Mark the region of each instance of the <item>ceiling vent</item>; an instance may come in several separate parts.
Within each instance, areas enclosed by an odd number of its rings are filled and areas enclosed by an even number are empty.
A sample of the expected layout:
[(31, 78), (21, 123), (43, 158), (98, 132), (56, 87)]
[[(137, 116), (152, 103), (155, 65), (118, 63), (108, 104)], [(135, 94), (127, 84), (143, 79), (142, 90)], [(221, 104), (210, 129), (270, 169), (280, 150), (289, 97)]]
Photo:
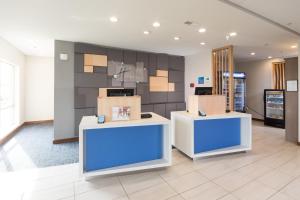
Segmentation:
[(193, 22), (192, 21), (188, 21), (188, 20), (184, 22), (184, 24), (189, 26), (193, 24)]

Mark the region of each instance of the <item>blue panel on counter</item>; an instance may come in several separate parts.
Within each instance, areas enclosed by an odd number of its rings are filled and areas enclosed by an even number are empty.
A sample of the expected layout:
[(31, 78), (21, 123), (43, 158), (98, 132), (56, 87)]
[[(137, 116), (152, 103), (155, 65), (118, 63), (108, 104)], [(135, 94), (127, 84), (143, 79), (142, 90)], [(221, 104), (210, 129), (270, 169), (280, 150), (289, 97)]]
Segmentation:
[(222, 119), (202, 120), (198, 120), (194, 121), (194, 153), (199, 153), (233, 146), (240, 145), (240, 139), (241, 141), (240, 132), (240, 128), (241, 124), (240, 122), (240, 118), (232, 118), (228, 119)]
[(148, 126), (140, 126), (128, 127), (112, 128), (92, 129), (84, 130), (84, 170), (88, 172), (89, 171), (119, 166), (129, 164), (153, 160), (160, 159), (162, 158), (163, 144), (163, 127), (160, 125), (150, 125)]

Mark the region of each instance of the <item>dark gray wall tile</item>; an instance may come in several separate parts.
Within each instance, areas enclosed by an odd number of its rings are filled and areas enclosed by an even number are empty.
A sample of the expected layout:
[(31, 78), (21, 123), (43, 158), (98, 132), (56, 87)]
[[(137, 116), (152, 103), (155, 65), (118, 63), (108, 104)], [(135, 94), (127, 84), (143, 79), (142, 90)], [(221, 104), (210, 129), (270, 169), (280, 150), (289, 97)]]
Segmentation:
[(93, 68), (93, 72), (96, 73), (100, 73), (108, 75), (107, 74), (107, 67), (98, 67), (94, 66)]
[(137, 86), (137, 95), (141, 96), (141, 103), (144, 104), (149, 104), (150, 102), (150, 98), (149, 85), (145, 83), (138, 83)]
[(76, 53), (89, 54), (93, 54), (106, 55), (107, 53), (107, 49), (104, 47), (98, 45), (83, 43), (75, 43), (75, 51)]
[(75, 109), (75, 132), (76, 136), (78, 136), (79, 130), (79, 125), (83, 116), (89, 116), (96, 115), (97, 113), (97, 112), (96, 108), (85, 108), (83, 109)]
[(116, 61), (121, 62), (123, 62), (123, 51), (119, 49), (108, 49), (107, 52), (108, 60)]
[(153, 108), (154, 108), (153, 112), (160, 115), (164, 117), (166, 116), (166, 105), (164, 104), (154, 104)]
[(179, 91), (181, 92), (169, 92), (168, 95), (168, 102), (184, 102), (184, 91)]
[(169, 82), (173, 82), (177, 83), (175, 82), (180, 82), (184, 83), (184, 72), (180, 71), (175, 71), (169, 70)]
[(75, 73), (75, 87), (98, 87), (96, 88), (105, 87), (103, 88), (107, 87), (107, 76), (106, 74), (98, 73)]
[(151, 53), (149, 55), (149, 68), (153, 68), (156, 69), (157, 67), (157, 54)]
[(79, 53), (76, 53), (75, 56), (74, 64), (75, 68), (75, 72), (82, 73), (84, 72), (84, 55)]
[(150, 92), (150, 103), (166, 103), (168, 100), (168, 92)]
[(150, 105), (141, 105), (141, 111), (144, 112), (153, 112), (153, 104), (148, 104)]
[(157, 57), (157, 69), (164, 70), (168, 70), (168, 64), (169, 66), (168, 59), (168, 55), (166, 54), (158, 54)]
[(186, 103), (182, 102), (184, 103), (176, 103), (176, 110), (179, 111), (185, 111), (186, 109)]
[(185, 58), (182, 56), (175, 56), (169, 55), (169, 69), (182, 71), (186, 70), (184, 68), (185, 64), (184, 61), (185, 63)]
[(137, 55), (135, 51), (125, 50), (123, 52), (123, 60), (124, 64), (127, 64), (136, 65)]
[(149, 66), (149, 57), (148, 53), (142, 52), (137, 52), (137, 62), (142, 62), (144, 63), (144, 67), (148, 68)]
[(99, 89), (97, 88), (75, 88), (75, 108), (84, 108), (97, 107), (97, 98), (99, 95)]
[(183, 82), (176, 82), (175, 85), (175, 91), (184, 91), (185, 89), (185, 83)]
[(169, 103), (167, 104), (166, 105), (166, 116), (169, 120), (170, 118), (170, 114), (172, 111), (176, 111), (177, 109), (177, 107), (175, 103)]

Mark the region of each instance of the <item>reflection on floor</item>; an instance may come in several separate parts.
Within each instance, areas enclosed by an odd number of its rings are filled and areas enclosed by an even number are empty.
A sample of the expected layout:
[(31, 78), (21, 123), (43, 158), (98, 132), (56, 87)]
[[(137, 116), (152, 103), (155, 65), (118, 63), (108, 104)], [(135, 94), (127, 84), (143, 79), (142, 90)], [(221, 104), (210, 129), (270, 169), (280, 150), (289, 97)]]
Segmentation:
[(87, 181), (83, 180), (78, 173), (78, 164), (73, 164), (14, 172), (0, 174), (0, 199), (31, 200), (104, 200), (161, 200), (165, 199), (172, 200), (211, 200), (215, 199), (226, 200), (261, 200), (265, 199), (276, 200), (300, 199), (300, 150), (299, 146), (285, 141), (284, 136), (284, 131), (280, 129), (265, 127), (258, 123), (254, 123), (253, 130), (253, 151), (247, 153), (243, 153), (200, 159), (194, 162), (183, 155), (175, 149), (173, 151), (173, 164), (170, 168), (137, 173), (106, 177), (100, 177)]
[(53, 166), (72, 163), (78, 162), (78, 143), (69, 143), (56, 145), (52, 144), (53, 138), (53, 123), (45, 123), (41, 124), (29, 125), (23, 127), (16, 136), (0, 148), (0, 171), (12, 171), (24, 169), (29, 168), (37, 168), (44, 167)]

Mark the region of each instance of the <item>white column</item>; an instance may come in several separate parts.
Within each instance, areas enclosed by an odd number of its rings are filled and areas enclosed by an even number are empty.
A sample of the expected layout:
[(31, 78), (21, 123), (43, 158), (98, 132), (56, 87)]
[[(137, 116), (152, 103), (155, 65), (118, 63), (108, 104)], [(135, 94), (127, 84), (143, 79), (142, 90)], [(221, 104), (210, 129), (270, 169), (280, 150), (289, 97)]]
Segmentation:
[(298, 141), (300, 144), (300, 90), (299, 92), (300, 84), (300, 39), (298, 42)]

